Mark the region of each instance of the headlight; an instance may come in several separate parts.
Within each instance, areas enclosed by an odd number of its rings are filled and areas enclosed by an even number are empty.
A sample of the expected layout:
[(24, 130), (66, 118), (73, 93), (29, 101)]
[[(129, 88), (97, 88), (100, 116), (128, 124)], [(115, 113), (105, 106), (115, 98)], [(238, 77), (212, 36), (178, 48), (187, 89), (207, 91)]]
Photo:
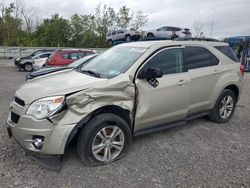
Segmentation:
[(65, 98), (64, 96), (56, 96), (52, 97), (48, 97), (40, 99), (37, 100), (32, 103), (29, 107), (26, 113), (27, 115), (31, 115), (38, 119), (42, 119), (51, 116), (57, 112), (63, 105)]

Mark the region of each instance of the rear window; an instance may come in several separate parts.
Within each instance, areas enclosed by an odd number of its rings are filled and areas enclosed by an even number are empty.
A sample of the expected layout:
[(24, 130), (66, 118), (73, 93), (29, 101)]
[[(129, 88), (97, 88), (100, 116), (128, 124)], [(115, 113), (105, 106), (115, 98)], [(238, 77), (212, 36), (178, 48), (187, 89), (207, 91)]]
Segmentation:
[(236, 62), (240, 62), (239, 61), (236, 55), (232, 49), (231, 47), (227, 46), (219, 46), (215, 47), (215, 48), (225, 55), (232, 60)]

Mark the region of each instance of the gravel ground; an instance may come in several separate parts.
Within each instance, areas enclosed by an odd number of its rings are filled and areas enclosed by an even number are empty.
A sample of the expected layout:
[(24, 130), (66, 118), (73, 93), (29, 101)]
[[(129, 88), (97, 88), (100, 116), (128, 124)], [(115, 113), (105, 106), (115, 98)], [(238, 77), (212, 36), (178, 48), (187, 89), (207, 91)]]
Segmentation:
[(62, 162), (62, 168), (59, 172), (51, 171), (40, 166), (29, 157), (13, 139), (9, 139), (5, 127), (5, 122), (7, 118), (9, 105), (15, 91), (24, 81), (25, 72), (18, 72), (14, 66), (12, 61), (6, 60), (0, 60), (0, 187), (72, 187), (250, 187), (250, 118), (249, 114), (250, 108), (250, 74), (246, 74), (244, 78), (244, 90), (232, 120), (225, 124), (217, 124), (212, 122), (205, 118), (201, 118), (191, 122), (184, 126), (162, 132), (139, 137), (135, 138), (133, 146), (127, 156), (119, 161), (109, 165), (97, 167), (85, 167), (81, 162), (77, 154), (75, 144), (72, 144), (63, 157)]

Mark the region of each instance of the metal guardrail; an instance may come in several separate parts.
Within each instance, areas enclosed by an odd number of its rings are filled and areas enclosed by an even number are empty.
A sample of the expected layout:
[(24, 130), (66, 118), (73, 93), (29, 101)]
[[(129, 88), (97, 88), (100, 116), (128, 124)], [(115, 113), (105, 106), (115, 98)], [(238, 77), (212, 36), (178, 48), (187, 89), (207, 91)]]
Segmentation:
[[(3, 58), (7, 58), (9, 59), (19, 57), (26, 56), (35, 51), (39, 49), (55, 49), (53, 50), (60, 49), (75, 49), (75, 48), (63, 47), (57, 48), (59, 47), (16, 47), (4, 46), (0, 46), (0, 59)], [(106, 48), (76, 48), (78, 49), (87, 49), (94, 50), (98, 53), (100, 53), (106, 50)]]

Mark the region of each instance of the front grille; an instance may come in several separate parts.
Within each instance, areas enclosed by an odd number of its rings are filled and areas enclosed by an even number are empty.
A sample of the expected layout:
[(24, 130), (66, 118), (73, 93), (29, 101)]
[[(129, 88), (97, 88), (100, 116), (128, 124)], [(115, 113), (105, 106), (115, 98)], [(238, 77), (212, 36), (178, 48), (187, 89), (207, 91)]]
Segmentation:
[(11, 112), (11, 121), (17, 124), (20, 118), (20, 116), (13, 112)]
[(25, 106), (25, 102), (19, 98), (17, 97), (15, 97), (14, 100), (14, 102), (20, 106), (24, 107)]

